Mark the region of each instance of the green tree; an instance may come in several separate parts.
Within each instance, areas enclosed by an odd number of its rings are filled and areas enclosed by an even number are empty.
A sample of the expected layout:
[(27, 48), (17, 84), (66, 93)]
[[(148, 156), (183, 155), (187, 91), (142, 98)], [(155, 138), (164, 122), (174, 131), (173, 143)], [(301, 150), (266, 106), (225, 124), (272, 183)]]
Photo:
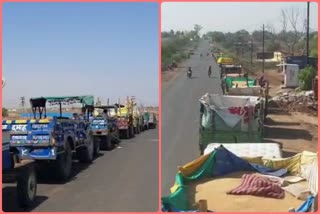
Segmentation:
[(225, 38), (225, 37), (224, 33), (216, 31), (212, 32), (208, 32), (207, 35), (207, 36), (213, 40), (213, 42), (221, 43), (224, 42)]
[(315, 35), (313, 32), (313, 34), (309, 36), (311, 37), (310, 41), (309, 46), (310, 44), (310, 56), (313, 57), (318, 57), (318, 38), (317, 31)]
[(8, 109), (4, 108), (2, 108), (2, 117), (4, 117), (8, 116)]
[(306, 68), (302, 69), (299, 73), (298, 77), (300, 82), (300, 88), (303, 90), (310, 90), (312, 87), (312, 80), (316, 77), (317, 73), (317, 69), (312, 66), (307, 66)]
[(195, 24), (194, 26), (194, 30), (197, 37), (198, 36), (199, 39), (200, 37), (200, 35), (199, 35), (202, 28), (202, 26), (198, 24)]

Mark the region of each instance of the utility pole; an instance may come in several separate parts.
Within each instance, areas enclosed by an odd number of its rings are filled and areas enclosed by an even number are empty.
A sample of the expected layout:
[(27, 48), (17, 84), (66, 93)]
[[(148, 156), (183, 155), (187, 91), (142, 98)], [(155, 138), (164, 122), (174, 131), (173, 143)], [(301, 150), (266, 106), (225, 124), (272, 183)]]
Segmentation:
[(26, 107), (25, 106), (25, 97), (21, 97), (20, 99), (22, 108)]
[(310, 7), (310, 2), (307, 2), (307, 36), (306, 41), (307, 39), (306, 44), (307, 47), (306, 48), (307, 61), (307, 65), (309, 65), (309, 17), (310, 13), (309, 15), (310, 10), (309, 5)]
[(22, 108), (22, 112), (25, 113), (25, 107), (24, 109), (25, 105), (25, 97), (20, 97), (20, 103)]
[(250, 50), (250, 69), (252, 73), (253, 67), (253, 41), (251, 41), (250, 44), (251, 45)]
[(264, 66), (265, 60), (264, 45), (265, 45), (264, 42), (265, 44), (264, 38), (265, 34), (264, 36), (265, 33), (264, 28), (264, 23), (263, 25), (263, 36), (262, 40), (263, 44), (262, 42), (262, 47), (263, 51), (262, 49), (263, 54), (262, 69), (262, 73), (264, 73)]

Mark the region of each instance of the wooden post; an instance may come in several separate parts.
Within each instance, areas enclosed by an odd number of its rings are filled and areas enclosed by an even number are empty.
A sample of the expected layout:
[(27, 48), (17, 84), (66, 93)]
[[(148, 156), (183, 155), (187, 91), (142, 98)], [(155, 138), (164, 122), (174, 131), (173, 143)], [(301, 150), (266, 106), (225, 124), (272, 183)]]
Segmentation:
[(199, 207), (199, 211), (202, 212), (207, 212), (208, 208), (207, 210), (207, 200), (202, 200), (204, 199), (198, 201), (200, 202), (198, 203)]

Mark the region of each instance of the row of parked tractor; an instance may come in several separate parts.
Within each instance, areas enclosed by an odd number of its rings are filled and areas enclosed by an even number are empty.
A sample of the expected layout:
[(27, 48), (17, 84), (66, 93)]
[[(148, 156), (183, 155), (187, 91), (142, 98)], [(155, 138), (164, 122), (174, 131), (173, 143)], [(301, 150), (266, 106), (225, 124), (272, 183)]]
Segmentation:
[[(36, 172), (41, 168), (50, 169), (54, 172), (53, 175), (58, 181), (65, 181), (71, 178), (73, 159), (77, 159), (79, 162), (89, 164), (98, 156), (100, 150), (111, 150), (124, 139), (129, 139), (142, 132), (147, 130), (156, 128), (157, 121), (155, 113), (146, 111), (142, 109), (132, 99), (128, 99), (124, 105), (117, 103), (113, 105), (106, 105), (94, 106), (94, 96), (67, 96), (62, 97), (39, 97), (30, 99), (31, 108), (33, 113), (33, 119), (20, 118), (15, 120), (2, 120), (2, 131), (3, 141), (2, 145), (3, 163), (3, 177), (17, 178), (17, 195), (19, 204), (24, 207), (29, 206), (33, 201), (36, 195), (37, 183)], [(81, 104), (81, 109), (70, 117), (66, 117), (63, 111), (63, 105), (74, 104)], [(59, 106), (59, 115), (48, 118), (47, 114), (47, 104)]]

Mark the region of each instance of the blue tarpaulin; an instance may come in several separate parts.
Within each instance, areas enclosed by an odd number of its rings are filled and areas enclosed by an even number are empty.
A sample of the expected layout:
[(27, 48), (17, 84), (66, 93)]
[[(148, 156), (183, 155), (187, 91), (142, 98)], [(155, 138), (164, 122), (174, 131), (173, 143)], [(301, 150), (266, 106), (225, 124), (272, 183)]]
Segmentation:
[(295, 211), (298, 212), (308, 212), (314, 202), (314, 198), (313, 196), (309, 196), (305, 202)]
[(283, 169), (277, 170), (270, 168), (257, 164), (252, 164), (245, 160), (239, 157), (232, 153), (222, 146), (216, 149), (217, 151), (215, 157), (215, 163), (213, 166), (213, 170), (212, 174), (214, 177), (217, 176), (221, 176), (238, 171), (256, 171), (262, 174), (265, 174), (280, 177), (286, 174), (287, 174), (287, 169)]

